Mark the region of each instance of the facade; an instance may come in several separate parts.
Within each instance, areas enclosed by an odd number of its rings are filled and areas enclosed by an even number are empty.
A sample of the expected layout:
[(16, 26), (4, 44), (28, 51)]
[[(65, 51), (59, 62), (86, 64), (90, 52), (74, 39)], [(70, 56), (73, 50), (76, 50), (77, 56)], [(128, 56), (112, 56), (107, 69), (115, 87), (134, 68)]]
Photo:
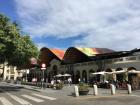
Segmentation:
[[(80, 78), (82, 80), (86, 82), (88, 82), (92, 80), (101, 81), (99, 82), (106, 80), (125, 81), (129, 81), (138, 82), (134, 84), (140, 85), (139, 84), (139, 79), (140, 75), (138, 74), (131, 74), (123, 73), (119, 74), (103, 75), (92, 75), (91, 73), (103, 71), (111, 72), (115, 71), (119, 71), (123, 70), (128, 71), (133, 70), (140, 71), (140, 49), (136, 49), (129, 51), (124, 51), (116, 52), (112, 50), (103, 48), (80, 48), (70, 47), (64, 52), (65, 51), (55, 49), (55, 52), (52, 51), (54, 50), (47, 48), (42, 48), (40, 51), (40, 66), (41, 64), (42, 63), (46, 63), (47, 67), (47, 68), (45, 71), (45, 79), (47, 78), (48, 81), (51, 82), (50, 81), (55, 75), (59, 74), (63, 74), (68, 73), (72, 75), (73, 84), (74, 83), (78, 83), (78, 79)], [(42, 71), (40, 70), (34, 70), (31, 75), (33, 75), (33, 77), (40, 78), (38, 77), (42, 76)], [(133, 77), (133, 81), (132, 78), (131, 77)]]
[(0, 64), (0, 71), (1, 79), (4, 80), (16, 80), (18, 76), (19, 77), (22, 77), (22, 70), (17, 70), (17, 67), (15, 66), (7, 65), (9, 64), (5, 62), (4, 64)]

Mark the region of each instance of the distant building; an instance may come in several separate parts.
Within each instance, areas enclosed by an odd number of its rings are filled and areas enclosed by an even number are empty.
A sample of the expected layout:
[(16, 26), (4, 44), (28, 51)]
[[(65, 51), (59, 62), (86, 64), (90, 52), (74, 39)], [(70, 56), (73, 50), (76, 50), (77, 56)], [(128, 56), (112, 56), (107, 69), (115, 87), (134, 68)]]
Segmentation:
[(17, 70), (17, 67), (15, 66), (8, 65), (8, 64), (6, 61), (4, 64), (0, 64), (0, 78), (3, 80), (16, 80), (18, 76), (19, 77), (22, 77), (23, 73), (22, 74), (22, 70)]

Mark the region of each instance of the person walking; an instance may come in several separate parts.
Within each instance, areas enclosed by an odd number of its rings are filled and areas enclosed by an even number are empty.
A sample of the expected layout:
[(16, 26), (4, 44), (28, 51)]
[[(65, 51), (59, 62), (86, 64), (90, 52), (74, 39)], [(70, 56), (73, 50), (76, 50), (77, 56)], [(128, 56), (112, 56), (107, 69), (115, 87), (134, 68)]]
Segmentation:
[(81, 81), (80, 77), (78, 80), (79, 84)]
[(72, 81), (71, 76), (70, 78), (69, 76), (68, 81), (68, 82), (71, 87)]

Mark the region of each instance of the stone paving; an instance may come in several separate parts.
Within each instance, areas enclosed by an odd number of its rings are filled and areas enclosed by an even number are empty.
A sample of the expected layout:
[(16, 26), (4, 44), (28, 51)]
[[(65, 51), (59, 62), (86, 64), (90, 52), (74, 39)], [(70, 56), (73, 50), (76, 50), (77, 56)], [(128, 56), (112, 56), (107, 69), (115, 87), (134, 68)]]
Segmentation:
[[(44, 89), (39, 87), (26, 85), (17, 84), (7, 83), (10, 84), (12, 87), (12, 85), (15, 86), (20, 86), (25, 88), (26, 89), (27, 89), (39, 92), (50, 94), (55, 95), (59, 97), (61, 96), (66, 97), (75, 97), (74, 92), (74, 86), (76, 85), (68, 86), (70, 85), (65, 85), (62, 90), (56, 90), (52, 88), (46, 88)], [(92, 96), (97, 97), (101, 97), (108, 96), (106, 97), (110, 96), (108, 97), (112, 96), (111, 97), (114, 95), (111, 95), (111, 90), (109, 89), (98, 88), (98, 96), (94, 96), (93, 93), (93, 88), (90, 88), (90, 90), (88, 94), (89, 95), (83, 96), (81, 97), (94, 97)], [(116, 93), (115, 96), (119, 96), (117, 95), (121, 96), (126, 95), (124, 96), (128, 95), (128, 91), (126, 90), (116, 89)], [(140, 90), (134, 90), (131, 95), (136, 95), (140, 96)]]
[[(76, 97), (72, 94), (74, 91), (74, 85), (70, 86), (66, 85), (62, 90), (56, 90), (51, 88), (41, 89), (37, 87), (33, 86), (23, 85), (15, 84), (11, 84), (9, 85), (17, 86), (21, 86), (28, 90), (35, 91), (40, 93), (51, 97), (54, 97), (58, 100), (52, 102), (48, 101), (49, 102), (45, 104), (52, 105), (139, 105), (140, 101), (140, 90), (138, 90), (132, 91), (132, 94), (128, 94), (127, 91), (128, 90), (116, 90), (116, 94), (115, 95), (111, 95), (111, 90), (109, 89), (103, 89), (99, 88), (98, 91), (99, 91), (99, 95), (98, 96), (94, 96), (93, 93), (93, 88), (90, 88), (90, 91), (88, 95)], [(44, 105), (43, 103), (42, 105)]]
[[(34, 90), (40, 92), (54, 94), (61, 96), (69, 96), (74, 97), (74, 85), (70, 86), (66, 85), (67, 86), (64, 86), (62, 90), (57, 90), (50, 88), (41, 89), (41, 88), (33, 86), (23, 85), (21, 85), (25, 87), (23, 88)], [(113, 96), (111, 94), (111, 90), (109, 89), (98, 88), (98, 97), (101, 96)], [(118, 90), (117, 88), (115, 96), (116, 95), (128, 95), (128, 91), (126, 90)], [(140, 90), (136, 90), (131, 92), (133, 93), (130, 95), (140, 95)], [(93, 96), (93, 88), (90, 88), (90, 90), (88, 94), (88, 96)]]

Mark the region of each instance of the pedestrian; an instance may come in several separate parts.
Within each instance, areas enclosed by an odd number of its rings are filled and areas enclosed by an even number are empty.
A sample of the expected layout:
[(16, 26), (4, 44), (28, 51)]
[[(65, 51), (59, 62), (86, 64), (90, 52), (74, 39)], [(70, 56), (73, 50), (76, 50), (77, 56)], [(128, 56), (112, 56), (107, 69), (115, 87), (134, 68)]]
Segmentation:
[(58, 84), (62, 82), (61, 81), (59, 78), (57, 81)]
[(71, 76), (70, 78), (69, 76), (68, 81), (68, 82), (71, 87), (72, 81)]
[(80, 84), (81, 80), (81, 79), (79, 78), (78, 80)]
[(85, 82), (85, 78), (83, 78), (83, 82)]
[(54, 85), (54, 80), (52, 79), (51, 81), (51, 85)]

